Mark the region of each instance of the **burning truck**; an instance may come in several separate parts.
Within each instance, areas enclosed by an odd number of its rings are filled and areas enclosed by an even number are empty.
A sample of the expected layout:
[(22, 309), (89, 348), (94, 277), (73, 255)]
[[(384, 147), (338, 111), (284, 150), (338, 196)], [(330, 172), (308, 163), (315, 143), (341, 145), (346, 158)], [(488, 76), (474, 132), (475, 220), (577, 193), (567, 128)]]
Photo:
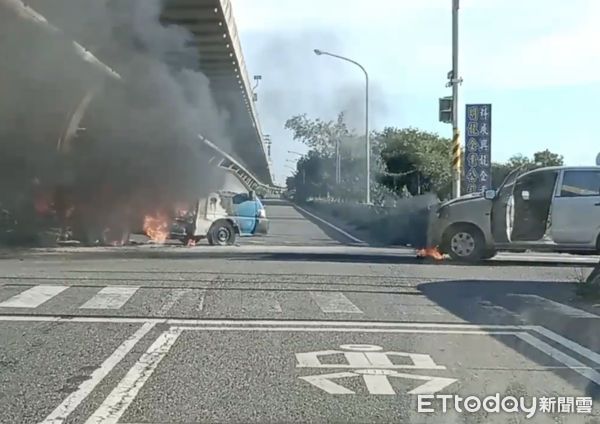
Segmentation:
[[(222, 186), (223, 172), (209, 162), (211, 155), (198, 140), (198, 134), (204, 134), (230, 150), (232, 137), (229, 115), (216, 105), (209, 79), (195, 69), (169, 66), (164, 58), (175, 53), (197, 61), (197, 51), (189, 45), (190, 33), (163, 26), (160, 21), (161, 2), (144, 0), (114, 3), (60, 1), (67, 11), (72, 9), (78, 19), (62, 19), (60, 25), (69, 28), (76, 37), (94, 45), (94, 55), (44, 17), (18, 0), (0, 0), (0, 57), (6, 57), (0, 79), (0, 244), (40, 244), (75, 241), (88, 245), (123, 245), (136, 233), (143, 233), (156, 242), (163, 242), (170, 236), (172, 223), (177, 217), (177, 205), (190, 199), (210, 199), (212, 192)], [(202, 237), (221, 241), (227, 232), (214, 230), (195, 220), (188, 238), (192, 240)], [(203, 214), (203, 219), (230, 224), (222, 210), (210, 216)], [(60, 20), (63, 15), (57, 12), (53, 17)], [(74, 25), (78, 21), (86, 22), (85, 26)]]

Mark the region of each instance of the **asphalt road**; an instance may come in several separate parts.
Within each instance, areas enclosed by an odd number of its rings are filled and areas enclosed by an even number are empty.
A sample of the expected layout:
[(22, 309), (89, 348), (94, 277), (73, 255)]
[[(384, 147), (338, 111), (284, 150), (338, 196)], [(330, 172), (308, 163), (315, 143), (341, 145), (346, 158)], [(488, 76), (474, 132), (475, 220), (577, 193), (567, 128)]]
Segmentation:
[[(0, 423), (265, 423), (310, 422), (397, 423), (600, 423), (600, 306), (575, 300), (573, 286), (589, 272), (595, 259), (549, 255), (505, 255), (482, 264), (467, 266), (446, 261), (439, 263), (417, 260), (410, 249), (371, 248), (283, 202), (266, 206), (272, 227), (269, 237), (240, 240), (240, 245), (223, 248), (143, 245), (123, 248), (66, 248), (0, 252)], [(523, 397), (528, 408), (535, 399), (538, 412), (529, 420), (524, 412), (499, 412), (481, 410), (457, 412), (452, 397), (444, 414), (441, 401), (424, 395), (489, 396), (497, 394), (501, 400)], [(554, 413), (540, 412), (543, 404), (555, 409)], [(422, 406), (435, 412), (419, 412), (419, 398)]]

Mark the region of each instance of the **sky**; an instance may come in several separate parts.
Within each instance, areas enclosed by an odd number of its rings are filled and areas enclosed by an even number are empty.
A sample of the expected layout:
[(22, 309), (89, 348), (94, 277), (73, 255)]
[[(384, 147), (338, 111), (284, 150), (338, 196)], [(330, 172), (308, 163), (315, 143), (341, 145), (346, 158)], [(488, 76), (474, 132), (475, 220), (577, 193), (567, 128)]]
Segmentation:
[[(312, 53), (315, 48), (349, 57), (361, 63), (370, 74), (370, 127), (376, 131), (387, 127), (414, 127), (451, 137), (451, 125), (438, 122), (438, 98), (451, 95), (451, 89), (445, 87), (451, 66), (451, 0), (231, 0), (250, 78), (256, 74), (261, 75), (256, 104), (263, 132), (271, 136), (273, 165), (276, 181), (281, 184), (292, 172), (294, 156), (287, 151), (306, 152), (306, 146), (292, 139), (292, 133), (284, 128), (285, 121), (292, 116), (305, 112), (310, 118), (333, 119), (343, 110), (351, 127), (364, 133), (365, 78), (360, 69), (346, 62)], [(459, 93), (460, 128), (464, 133), (464, 105), (468, 103), (492, 103), (492, 161), (503, 161), (516, 154), (528, 155), (547, 148), (562, 155), (568, 165), (593, 165), (600, 150), (600, 137), (597, 123), (600, 118), (600, 27), (597, 23), (600, 12), (600, 0), (460, 0), (459, 74), (464, 80)]]

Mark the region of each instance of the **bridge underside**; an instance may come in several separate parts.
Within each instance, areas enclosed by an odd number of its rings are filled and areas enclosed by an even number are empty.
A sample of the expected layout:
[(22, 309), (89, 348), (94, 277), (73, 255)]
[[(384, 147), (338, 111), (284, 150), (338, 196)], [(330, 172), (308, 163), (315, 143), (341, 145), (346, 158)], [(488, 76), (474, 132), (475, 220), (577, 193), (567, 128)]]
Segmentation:
[(273, 183), (261, 130), (252, 98), (251, 85), (248, 76), (230, 0), (166, 0), (160, 21), (165, 25), (175, 25), (183, 27), (193, 35), (193, 39), (187, 43), (198, 51), (197, 60), (190, 63), (186, 56), (173, 51), (168, 60), (173, 67), (183, 66), (197, 69), (209, 78), (215, 100), (220, 106), (232, 114), (231, 124), (233, 133), (238, 135), (232, 155), (253, 173), (264, 184), (272, 185)]
[[(178, 41), (185, 39), (183, 50), (179, 42), (155, 47), (151, 43), (141, 46), (147, 53), (156, 55), (156, 60), (165, 63), (175, 72), (189, 71), (200, 73), (207, 78), (207, 83), (210, 89), (210, 101), (216, 104), (219, 112), (212, 113), (224, 121), (219, 125), (225, 129), (216, 135), (208, 129), (199, 131), (233, 157), (257, 179), (257, 183), (269, 185), (273, 183), (260, 128), (252, 100), (251, 89), (229, 0), (144, 0), (149, 6), (143, 13), (159, 15), (161, 26), (167, 27)], [(135, 28), (135, 17), (128, 16), (119, 21), (119, 10), (126, 11), (130, 0), (100, 0), (92, 2), (83, 2), (79, 0), (30, 0), (26, 3), (47, 18), (53, 24), (64, 32), (66, 36), (85, 46), (104, 63), (123, 75), (125, 85), (137, 76), (127, 73), (128, 62), (127, 49), (137, 45), (140, 28)], [(107, 5), (117, 11), (110, 17), (111, 27), (106, 25), (107, 20), (103, 16), (96, 18)], [(212, 119), (205, 116), (198, 116), (199, 121)], [(152, 4), (162, 9), (154, 10)], [(127, 26), (133, 21), (132, 27)]]

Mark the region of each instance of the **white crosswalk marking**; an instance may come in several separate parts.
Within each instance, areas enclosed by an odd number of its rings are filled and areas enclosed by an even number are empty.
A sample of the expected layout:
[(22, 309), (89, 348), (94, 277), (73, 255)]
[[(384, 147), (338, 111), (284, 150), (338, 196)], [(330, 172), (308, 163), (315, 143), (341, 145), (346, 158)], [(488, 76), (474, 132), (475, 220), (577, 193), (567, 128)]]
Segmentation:
[(80, 307), (80, 309), (119, 309), (135, 294), (139, 287), (105, 287)]
[(343, 294), (339, 292), (310, 292), (311, 295), (322, 311), (326, 313), (364, 313), (355, 305)]
[(158, 311), (158, 315), (161, 316), (166, 315), (175, 305), (182, 298), (191, 294), (193, 290), (189, 289), (175, 289), (168, 294), (164, 304), (162, 306)]
[(566, 305), (537, 295), (521, 294), (515, 294), (511, 293), (507, 296), (520, 299), (527, 303), (533, 304), (533, 307), (553, 313), (557, 315), (562, 315), (573, 318), (577, 318), (600, 319), (600, 315), (596, 315), (583, 310)]
[(5, 301), (0, 303), (0, 307), (13, 308), (36, 308), (68, 288), (68, 286), (48, 285), (38, 285), (14, 296)]

